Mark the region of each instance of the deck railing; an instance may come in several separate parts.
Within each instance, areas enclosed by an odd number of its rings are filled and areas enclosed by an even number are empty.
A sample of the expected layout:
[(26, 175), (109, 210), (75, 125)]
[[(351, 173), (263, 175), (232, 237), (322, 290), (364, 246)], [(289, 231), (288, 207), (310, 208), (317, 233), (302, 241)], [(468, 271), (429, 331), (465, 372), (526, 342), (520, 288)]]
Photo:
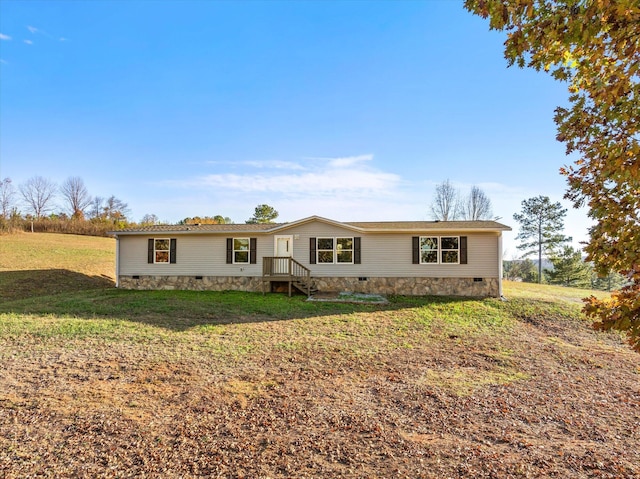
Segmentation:
[(310, 295), (311, 283), (311, 270), (290, 257), (263, 257), (263, 280), (272, 281), (288, 281), (291, 287), (291, 282), (297, 282), (305, 286), (307, 290), (307, 294)]

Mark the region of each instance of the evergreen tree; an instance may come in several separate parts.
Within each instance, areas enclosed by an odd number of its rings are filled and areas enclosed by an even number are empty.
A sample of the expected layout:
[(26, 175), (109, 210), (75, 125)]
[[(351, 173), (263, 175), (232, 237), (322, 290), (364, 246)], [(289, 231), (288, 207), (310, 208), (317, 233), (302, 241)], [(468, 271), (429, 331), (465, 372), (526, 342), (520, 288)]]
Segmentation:
[(522, 211), (513, 215), (514, 219), (520, 223), (520, 230), (516, 238), (522, 242), (517, 249), (525, 250), (524, 257), (538, 253), (538, 282), (541, 283), (542, 273), (542, 257), (544, 252), (548, 257), (552, 255), (555, 249), (564, 243), (572, 239), (561, 234), (564, 227), (563, 219), (567, 210), (562, 208), (560, 202), (552, 203), (547, 196), (540, 196), (522, 201)]
[(538, 273), (535, 264), (529, 259), (522, 260), (513, 260), (504, 262), (504, 277), (509, 280), (533, 283), (538, 282)]
[(565, 246), (562, 250), (549, 257), (553, 265), (553, 270), (545, 269), (544, 272), (547, 279), (550, 284), (559, 284), (564, 286), (581, 287), (588, 287), (591, 282), (591, 266), (582, 260), (582, 254), (580, 250), (576, 250), (570, 246)]
[(254, 215), (246, 221), (247, 224), (264, 223), (273, 223), (279, 214), (273, 207), (267, 204), (263, 204), (256, 206), (254, 211)]
[(591, 274), (591, 288), (593, 289), (612, 292), (613, 291), (618, 290), (625, 286), (629, 281), (625, 276), (617, 272), (613, 271), (605, 276), (600, 276), (594, 269)]

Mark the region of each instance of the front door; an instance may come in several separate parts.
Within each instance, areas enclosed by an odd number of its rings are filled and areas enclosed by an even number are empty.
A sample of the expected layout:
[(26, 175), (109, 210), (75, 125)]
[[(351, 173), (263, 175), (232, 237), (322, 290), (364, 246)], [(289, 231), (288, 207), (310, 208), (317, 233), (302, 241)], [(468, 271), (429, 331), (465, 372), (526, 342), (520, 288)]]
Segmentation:
[(293, 248), (293, 236), (274, 236), (274, 255), (279, 258), (284, 258), (276, 260), (275, 265), (274, 263), (275, 274), (289, 274), (289, 262), (288, 258), (292, 258)]

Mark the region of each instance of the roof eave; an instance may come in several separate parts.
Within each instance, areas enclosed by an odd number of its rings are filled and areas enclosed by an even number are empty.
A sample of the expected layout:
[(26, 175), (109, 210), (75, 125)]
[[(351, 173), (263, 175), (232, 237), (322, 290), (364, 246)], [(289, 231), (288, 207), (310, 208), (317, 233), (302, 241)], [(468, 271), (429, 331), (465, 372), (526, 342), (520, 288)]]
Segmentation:
[(352, 225), (351, 224), (337, 221), (314, 215), (314, 216), (307, 217), (293, 222), (278, 225), (278, 227), (266, 231), (271, 232), (275, 232), (280, 231), (315, 221), (318, 221), (327, 224), (359, 232), (369, 232), (370, 230)]
[(421, 228), (399, 229), (391, 229), (375, 228), (363, 230), (368, 233), (432, 233), (455, 232), (475, 233), (488, 232), (492, 232), (513, 231), (509, 226), (504, 228)]

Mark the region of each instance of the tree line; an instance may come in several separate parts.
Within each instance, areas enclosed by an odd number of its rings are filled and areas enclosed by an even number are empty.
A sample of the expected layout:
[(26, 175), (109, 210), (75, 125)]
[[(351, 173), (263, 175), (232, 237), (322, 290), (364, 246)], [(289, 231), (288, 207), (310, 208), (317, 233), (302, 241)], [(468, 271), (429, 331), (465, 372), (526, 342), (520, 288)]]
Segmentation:
[[(92, 196), (81, 178), (76, 176), (68, 177), (61, 185), (41, 176), (33, 176), (16, 187), (9, 177), (0, 181), (0, 232), (24, 231), (66, 233), (104, 236), (109, 231), (131, 227), (167, 224), (152, 213), (145, 214), (137, 223), (131, 219), (128, 204), (114, 195), (108, 197)], [(254, 213), (245, 223), (271, 223), (278, 217), (278, 212), (270, 205), (262, 204), (255, 207)], [(221, 215), (185, 217), (177, 224), (233, 224), (233, 219)]]
[(129, 226), (128, 218), (129, 212), (128, 204), (114, 195), (107, 197), (91, 196), (81, 177), (68, 177), (61, 185), (41, 176), (33, 176), (16, 187), (9, 177), (0, 181), (0, 230), (4, 232), (22, 230), (100, 235), (104, 235), (109, 230)]

